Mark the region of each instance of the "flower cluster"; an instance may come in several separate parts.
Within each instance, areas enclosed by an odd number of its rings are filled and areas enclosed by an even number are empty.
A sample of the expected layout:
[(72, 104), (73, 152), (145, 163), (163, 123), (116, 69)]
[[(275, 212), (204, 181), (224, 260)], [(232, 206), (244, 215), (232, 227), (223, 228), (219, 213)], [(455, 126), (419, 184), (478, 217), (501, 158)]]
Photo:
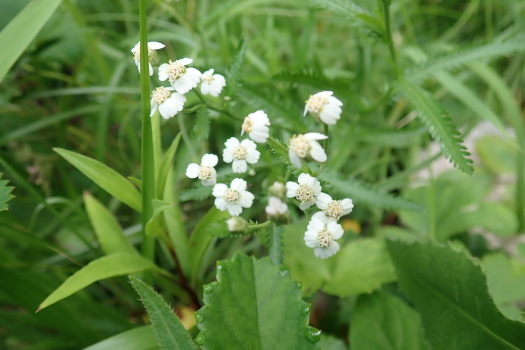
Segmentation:
[[(189, 58), (184, 58), (174, 61), (170, 60), (166, 63), (161, 64), (158, 69), (158, 79), (162, 82), (167, 80), (171, 87), (166, 87), (160, 86), (153, 90), (151, 96), (151, 117), (158, 110), (160, 114), (165, 120), (173, 117), (183, 109), (186, 99), (184, 95), (201, 84), (201, 93), (205, 95), (218, 96), (226, 84), (225, 78), (219, 74), (214, 74), (213, 68), (203, 73), (202, 73), (194, 67), (186, 67), (194, 61)], [(164, 44), (157, 42), (147, 42), (148, 52), (149, 76), (153, 75), (153, 65), (158, 64), (159, 58), (156, 51), (165, 47)], [(137, 43), (131, 50), (136, 65), (140, 74), (140, 43)]]

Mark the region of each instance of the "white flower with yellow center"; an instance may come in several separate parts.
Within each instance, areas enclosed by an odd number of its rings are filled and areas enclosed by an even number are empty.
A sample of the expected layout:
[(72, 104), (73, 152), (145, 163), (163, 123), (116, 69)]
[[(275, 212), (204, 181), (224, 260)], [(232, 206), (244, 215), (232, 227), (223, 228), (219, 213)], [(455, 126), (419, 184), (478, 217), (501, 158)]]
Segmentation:
[(316, 178), (309, 175), (305, 173), (301, 173), (298, 178), (298, 183), (288, 181), (286, 185), (287, 190), (287, 194), (286, 194), (288, 198), (295, 198), (300, 201), (300, 209), (305, 210), (315, 204), (318, 196), (321, 192), (321, 187), (320, 183)]
[(271, 125), (268, 117), (264, 111), (260, 110), (250, 114), (245, 118), (242, 126), (241, 135), (247, 132), (250, 138), (254, 141), (258, 143), (265, 143), (269, 136), (269, 126)]
[(269, 200), (269, 204), (265, 207), (265, 212), (269, 215), (267, 216), (278, 218), (283, 216), (287, 214), (288, 210), (288, 206), (279, 198), (274, 196), (270, 196)]
[(219, 74), (214, 74), (214, 69), (210, 69), (202, 74), (201, 81), (201, 93), (204, 95), (208, 94), (217, 98), (226, 84), (225, 77)]
[(309, 133), (305, 134), (294, 135), (290, 140), (289, 147), (289, 155), (291, 163), (297, 168), (302, 169), (301, 159), (307, 159), (311, 158), (315, 161), (322, 163), (326, 161), (327, 157), (326, 153), (318, 141), (323, 140), (328, 138), (328, 136), (318, 133)]
[(243, 173), (247, 171), (247, 163), (254, 164), (258, 162), (261, 153), (256, 150), (256, 145), (252, 140), (246, 139), (241, 142), (235, 137), (230, 137), (225, 143), (226, 148), (223, 152), (223, 158), (224, 162), (229, 163), (233, 163), (232, 166), (233, 172), (238, 173)]
[(342, 237), (344, 231), (341, 225), (338, 224), (334, 221), (320, 218), (312, 217), (307, 227), (304, 238), (306, 246), (314, 249), (314, 253), (317, 258), (325, 259), (334, 255), (339, 251), (340, 247), (336, 240)]
[(252, 193), (246, 191), (247, 185), (246, 181), (236, 177), (231, 183), (230, 187), (220, 183), (215, 185), (212, 192), (215, 197), (215, 206), (221, 211), (228, 211), (230, 215), (237, 216), (241, 214), (243, 209), (251, 207), (253, 202), (254, 197)]
[(212, 186), (216, 184), (216, 177), (217, 179), (216, 171), (214, 168), (218, 162), (218, 157), (213, 154), (205, 154), (202, 158), (200, 165), (195, 163), (189, 164), (186, 170), (186, 176), (190, 178), (197, 178), (201, 181), (204, 186)]
[(328, 125), (334, 125), (340, 118), (342, 112), (342, 108), (343, 104), (340, 100), (332, 96), (334, 92), (330, 91), (323, 91), (316, 94), (310, 96), (305, 105), (304, 116), (308, 112), (317, 117), (324, 123)]
[(183, 109), (184, 104), (186, 101), (186, 97), (183, 95), (176, 92), (171, 92), (175, 89), (172, 88), (158, 87), (152, 91), (151, 98), (151, 116), (156, 112), (157, 108), (164, 119), (168, 119), (173, 117), (179, 112)]
[(188, 68), (185, 66), (190, 64), (194, 61), (189, 58), (184, 58), (174, 61), (170, 61), (159, 66), (158, 76), (160, 81), (168, 80), (173, 88), (180, 94), (185, 94), (193, 88), (195, 88), (200, 81), (202, 75), (201, 72), (194, 68)]
[(316, 206), (323, 211), (314, 214), (313, 217), (337, 221), (343, 216), (349, 214), (352, 210), (354, 206), (352, 200), (347, 198), (340, 200), (333, 200), (331, 196), (324, 193), (320, 193), (317, 198)]
[[(148, 45), (149, 76), (153, 76), (153, 69), (152, 64), (158, 64), (158, 55), (155, 50), (161, 49), (165, 47), (165, 45), (161, 43), (157, 42), (148, 42), (147, 47)], [(140, 41), (131, 50), (134, 57), (134, 60), (140, 74)]]

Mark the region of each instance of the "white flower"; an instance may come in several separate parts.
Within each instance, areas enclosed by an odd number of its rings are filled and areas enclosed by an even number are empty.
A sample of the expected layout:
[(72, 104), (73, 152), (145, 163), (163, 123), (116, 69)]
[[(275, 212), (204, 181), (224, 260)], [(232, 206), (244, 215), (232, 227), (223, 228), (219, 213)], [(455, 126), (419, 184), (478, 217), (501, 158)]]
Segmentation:
[(189, 164), (186, 170), (186, 176), (190, 178), (197, 178), (201, 181), (204, 186), (212, 186), (216, 184), (216, 171), (214, 168), (218, 162), (218, 157), (213, 154), (205, 154), (202, 158), (200, 165), (193, 163)]
[(208, 94), (212, 96), (217, 97), (221, 92), (226, 83), (225, 79), (222, 75), (218, 74), (214, 74), (214, 69), (210, 69), (202, 74), (201, 81), (202, 79), (201, 86), (201, 93), (205, 95)]
[(316, 94), (310, 96), (305, 105), (304, 116), (308, 112), (315, 116), (320, 118), (322, 122), (328, 125), (334, 125), (340, 118), (342, 112), (341, 108), (343, 104), (340, 100), (332, 96), (334, 92), (330, 91), (323, 91)]
[(175, 116), (179, 112), (183, 109), (184, 104), (186, 101), (186, 97), (183, 95), (176, 92), (171, 92), (175, 89), (172, 88), (158, 87), (152, 91), (151, 98), (151, 112), (150, 116), (152, 116), (158, 108), (161, 115), (164, 119), (168, 119)]
[(248, 227), (248, 223), (242, 218), (238, 216), (233, 216), (227, 220), (226, 221), (228, 228), (229, 232), (240, 232), (245, 231)]
[(321, 219), (325, 218), (329, 220), (333, 220), (337, 221), (343, 216), (349, 214), (352, 210), (354, 206), (352, 200), (347, 198), (340, 200), (332, 200), (331, 196), (324, 193), (320, 193), (317, 198), (316, 203), (317, 207), (323, 211), (314, 214), (313, 216)]
[(253, 202), (254, 197), (252, 193), (246, 191), (247, 183), (238, 177), (231, 182), (230, 189), (227, 185), (219, 183), (215, 185), (213, 189), (213, 194), (216, 198), (214, 204), (221, 211), (227, 210), (231, 216), (237, 216), (242, 213), (242, 209), (251, 207)]
[(245, 118), (242, 126), (241, 135), (247, 132), (250, 138), (256, 142), (261, 143), (265, 143), (269, 136), (269, 130), (268, 126), (271, 125), (268, 117), (264, 111), (260, 110), (250, 114)]
[(186, 65), (190, 64), (194, 61), (189, 58), (184, 58), (174, 61), (170, 61), (159, 66), (158, 76), (160, 81), (168, 80), (173, 88), (180, 94), (185, 94), (193, 88), (197, 86), (201, 78), (201, 72), (194, 68), (186, 68)]
[(235, 137), (230, 137), (225, 143), (226, 148), (223, 152), (223, 158), (224, 162), (229, 163), (233, 162), (232, 166), (233, 172), (238, 173), (243, 173), (247, 171), (247, 163), (254, 164), (258, 162), (261, 153), (256, 150), (256, 145), (252, 140), (246, 139), (241, 142)]
[(275, 181), (269, 188), (269, 192), (271, 196), (279, 197), (280, 198), (284, 198), (286, 195), (286, 187), (284, 183), (277, 181)]
[[(153, 70), (152, 63), (156, 64), (158, 60), (158, 55), (155, 50), (161, 49), (165, 47), (165, 45), (161, 43), (157, 42), (147, 42), (148, 49), (149, 71), (149, 75), (152, 76), (153, 74)], [(134, 57), (134, 60), (140, 74), (140, 41), (131, 50)]]
[(298, 178), (298, 183), (288, 181), (286, 185), (287, 191), (287, 197), (292, 198), (294, 197), (301, 202), (299, 207), (302, 211), (312, 206), (316, 201), (317, 197), (321, 192), (321, 186), (319, 181), (315, 178), (305, 173), (301, 173)]
[(318, 162), (324, 163), (327, 159), (327, 155), (321, 145), (316, 141), (327, 139), (328, 136), (318, 133), (308, 133), (304, 134), (295, 135), (291, 138), (289, 146), (289, 154), (290, 160), (295, 167), (301, 169), (302, 165), (301, 163), (301, 159), (310, 158)]
[(339, 251), (340, 247), (336, 240), (342, 237), (344, 231), (342, 227), (334, 221), (312, 217), (312, 218), (307, 227), (304, 238), (306, 246), (311, 248), (315, 248), (314, 251), (315, 256), (322, 259), (328, 258), (334, 255)]
[(278, 197), (272, 196), (269, 199), (269, 204), (265, 208), (265, 212), (271, 217), (280, 217), (285, 215), (288, 211), (288, 206), (282, 201)]

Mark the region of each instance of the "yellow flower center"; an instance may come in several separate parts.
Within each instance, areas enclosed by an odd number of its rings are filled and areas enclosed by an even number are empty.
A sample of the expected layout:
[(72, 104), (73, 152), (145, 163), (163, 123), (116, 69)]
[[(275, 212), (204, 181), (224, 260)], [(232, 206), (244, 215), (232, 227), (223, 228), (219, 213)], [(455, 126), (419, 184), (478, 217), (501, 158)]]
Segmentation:
[(342, 206), (341, 201), (333, 201), (328, 204), (327, 209), (325, 209), (325, 212), (328, 217), (332, 219), (339, 220), (340, 218), (343, 214), (343, 210)]
[(298, 187), (295, 198), (300, 201), (302, 202), (306, 202), (312, 200), (314, 197), (314, 190), (308, 186), (304, 184), (302, 184)]
[(167, 100), (171, 95), (171, 92), (167, 89), (163, 87), (157, 87), (152, 93), (152, 99), (155, 104), (160, 104)]
[(326, 228), (321, 231), (319, 231), (317, 237), (316, 242), (317, 240), (317, 245), (320, 247), (326, 248), (331, 246), (334, 240), (331, 232), (329, 232)]
[(212, 167), (207, 167), (201, 166), (199, 170), (199, 179), (201, 180), (205, 180), (213, 178), (214, 172)]
[(240, 145), (238, 145), (233, 151), (233, 155), (234, 159), (238, 160), (242, 160), (246, 158), (248, 152), (246, 148), (244, 146)]
[(240, 198), (240, 193), (232, 189), (228, 189), (225, 195), (224, 194), (224, 198), (228, 203), (232, 204), (236, 204)]
[(251, 133), (253, 130), (253, 123), (250, 117), (246, 117), (244, 120), (242, 127), (242, 129), (248, 133)]
[(310, 145), (307, 139), (302, 135), (294, 135), (290, 141), (290, 150), (299, 157), (301, 158), (305, 158), (307, 156), (310, 149)]
[[(136, 60), (140, 60), (140, 46), (138, 45), (132, 49), (132, 52), (134, 56), (135, 61)], [(153, 54), (154, 50), (152, 50), (148, 48), (148, 60)]]
[(325, 105), (328, 103), (328, 97), (316, 94), (317, 95), (311, 95), (307, 101), (306, 102), (306, 107), (309, 112), (314, 113), (320, 113)]
[(209, 84), (211, 84), (211, 83), (214, 79), (213, 75), (202, 75), (202, 78), (201, 79), (205, 82)]
[(176, 62), (172, 62), (171, 59), (168, 64), (167, 72), (169, 81), (174, 81), (181, 77), (186, 71), (186, 67), (182, 64)]

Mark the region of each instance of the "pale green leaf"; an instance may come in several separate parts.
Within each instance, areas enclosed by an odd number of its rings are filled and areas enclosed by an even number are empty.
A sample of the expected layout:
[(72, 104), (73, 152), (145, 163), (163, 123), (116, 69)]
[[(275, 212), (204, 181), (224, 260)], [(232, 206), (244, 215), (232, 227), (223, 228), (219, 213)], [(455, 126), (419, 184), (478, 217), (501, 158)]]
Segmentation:
[(174, 313), (173, 309), (168, 306), (162, 297), (142, 281), (136, 277), (130, 275), (130, 280), (134, 288), (140, 296), (140, 298), (147, 311), (152, 324), (159, 347), (163, 350), (186, 350), (197, 349), (189, 334), (184, 328), (181, 322)]
[(138, 190), (125, 178), (114, 170), (94, 159), (71, 151), (59, 148), (54, 148), (55, 151), (80, 171), (108, 193), (130, 207), (140, 212), (142, 207), (141, 200), (141, 196)]
[(160, 348), (157, 346), (153, 328), (150, 326), (144, 326), (132, 329), (113, 336), (88, 347), (83, 350), (114, 350), (118, 349), (135, 350), (157, 350)]
[(305, 350), (318, 348), (306, 336), (312, 331), (308, 329), (309, 311), (309, 305), (302, 300), (299, 287), (267, 259), (258, 260), (237, 252), (231, 260), (218, 262), (217, 281), (204, 287), (204, 299), (205, 305), (196, 315), (198, 326), (201, 332), (196, 339), (203, 349), (298, 349)]
[(459, 136), (459, 132), (455, 128), (449, 115), (433, 96), (420, 87), (401, 78), (398, 83), (399, 89), (414, 107), (417, 112), (419, 117), (427, 127), (433, 138), (440, 142), (444, 153), (450, 160), (452, 164), (462, 171), (468, 174), (472, 174), (473, 170), (472, 165), (472, 161), (467, 157), (469, 154), (466, 149), (461, 143), (462, 141)]
[(33, 40), (44, 25), (53, 14), (62, 0), (48, 0), (44, 1), (38, 0), (32, 0), (0, 33), (0, 47), (5, 48), (0, 51), (0, 81), (2, 81), (6, 74), (23, 52)]
[(498, 349), (519, 350), (525, 348), (525, 324), (505, 318), (496, 307), (487, 290), (486, 279), (479, 265), (463, 251), (456, 250), (451, 247), (434, 243), (411, 242), (411, 243), (388, 240), (388, 246), (398, 276), (401, 289), (415, 306), (421, 317), (427, 342), (435, 349), (461, 350), (470, 349)]
[(154, 263), (137, 254), (127, 253), (115, 253), (117, 254), (108, 255), (92, 261), (72, 275), (45, 299), (39, 306), (38, 311), (43, 309), (65, 298), (97, 281), (117, 276), (126, 275), (142, 271), (148, 269), (152, 269), (156, 268)]

